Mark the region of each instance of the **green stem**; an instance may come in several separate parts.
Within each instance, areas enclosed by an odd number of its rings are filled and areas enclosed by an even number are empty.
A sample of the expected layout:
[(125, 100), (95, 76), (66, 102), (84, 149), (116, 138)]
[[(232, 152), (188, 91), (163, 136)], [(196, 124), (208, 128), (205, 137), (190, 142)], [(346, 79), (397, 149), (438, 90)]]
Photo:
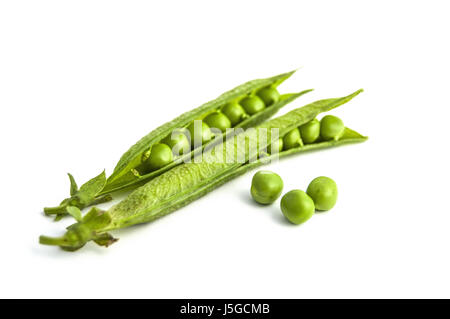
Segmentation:
[(51, 207), (45, 207), (44, 209), (44, 213), (47, 215), (56, 215), (65, 214), (66, 212), (66, 205), (59, 205), (61, 206)]
[(49, 245), (62, 246), (65, 244), (65, 240), (64, 237), (53, 237), (43, 236), (43, 235), (39, 237), (39, 243), (45, 245)]
[(87, 206), (91, 206), (100, 204), (108, 202), (112, 200), (114, 198), (109, 194), (107, 194), (103, 196), (97, 198), (87, 205)]

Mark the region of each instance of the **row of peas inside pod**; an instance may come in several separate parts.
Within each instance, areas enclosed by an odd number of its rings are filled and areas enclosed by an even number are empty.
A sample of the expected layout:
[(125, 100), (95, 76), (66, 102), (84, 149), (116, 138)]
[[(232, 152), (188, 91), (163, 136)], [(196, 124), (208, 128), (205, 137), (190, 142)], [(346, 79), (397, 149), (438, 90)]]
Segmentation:
[[(294, 224), (301, 224), (307, 221), (314, 215), (315, 211), (327, 211), (334, 207), (337, 201), (338, 191), (336, 183), (330, 177), (320, 176), (311, 181), (306, 192), (296, 189), (287, 192), (282, 198), (280, 204), (281, 211), (287, 220)], [(273, 172), (264, 170), (258, 172), (253, 176), (250, 193), (253, 199), (259, 204), (268, 205), (276, 201), (280, 196), (283, 190), (283, 181), (279, 175)]]
[(304, 124), (299, 127), (292, 130), (282, 137), (270, 145), (268, 147), (268, 154), (285, 151), (294, 148), (301, 147), (306, 144), (310, 144), (320, 142), (322, 141), (337, 140), (341, 137), (344, 132), (345, 127), (343, 121), (338, 117), (331, 115), (326, 115), (320, 120), (314, 119), (309, 122)]
[(154, 145), (142, 155), (142, 163), (137, 169), (142, 175), (159, 169), (169, 164), (176, 158), (184, 154), (188, 154), (191, 150), (207, 143), (213, 139), (215, 134), (224, 134), (226, 130), (234, 127), (246, 119), (262, 111), (266, 108), (278, 102), (280, 98), (280, 94), (276, 88), (270, 86), (261, 89), (254, 94), (248, 95), (237, 101), (230, 102), (219, 109), (207, 115), (202, 119), (196, 120), (186, 127), (175, 130), (160, 142)]

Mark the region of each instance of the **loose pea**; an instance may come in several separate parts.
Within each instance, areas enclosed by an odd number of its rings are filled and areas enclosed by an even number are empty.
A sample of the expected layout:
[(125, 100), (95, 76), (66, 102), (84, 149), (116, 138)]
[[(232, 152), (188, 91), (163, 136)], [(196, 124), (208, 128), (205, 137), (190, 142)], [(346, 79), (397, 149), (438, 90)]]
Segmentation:
[(312, 199), (304, 192), (300, 190), (291, 190), (282, 197), (280, 205), (283, 214), (291, 223), (295, 224), (299, 224), (303, 223), (313, 216), (315, 209), (314, 203)]
[(266, 106), (270, 106), (279, 101), (280, 95), (276, 88), (270, 87), (267, 87), (260, 89), (257, 93), (257, 95), (262, 99)]
[(295, 128), (286, 134), (283, 138), (283, 149), (287, 150), (293, 148), (300, 146), (302, 146), (302, 140), (300, 134), (300, 132), (298, 128)]
[(204, 119), (205, 123), (209, 125), (209, 127), (218, 129), (222, 132), (225, 132), (227, 128), (231, 128), (231, 122), (228, 118), (227, 116), (220, 112), (214, 112), (210, 114)]
[(333, 140), (331, 139), (337, 140), (339, 139), (344, 131), (344, 125), (343, 121), (339, 118), (335, 116), (329, 115), (327, 115), (322, 118), (321, 123), (320, 131), (321, 137), (325, 140)]
[(188, 130), (190, 134), (191, 144), (196, 146), (196, 143), (200, 143), (203, 144), (211, 140), (212, 138), (212, 133), (209, 126), (204, 122), (199, 120), (197, 120), (193, 122), (188, 126)]
[(301, 135), (302, 140), (304, 144), (310, 144), (316, 142), (320, 135), (320, 123), (317, 119), (313, 119), (313, 120), (299, 127), (299, 128)]
[(329, 210), (335, 206), (337, 200), (338, 192), (336, 183), (332, 179), (327, 177), (322, 176), (314, 179), (309, 185), (307, 189), (307, 193), (313, 200), (315, 204), (316, 209), (324, 211)]
[(222, 109), (222, 113), (227, 116), (231, 123), (233, 127), (234, 126), (238, 124), (246, 118), (248, 117), (241, 105), (237, 102), (230, 102)]
[(240, 103), (247, 113), (251, 115), (255, 114), (261, 111), (265, 108), (265, 105), (262, 99), (257, 96), (248, 96), (241, 100)]
[(274, 152), (278, 152), (278, 153), (282, 151), (283, 149), (283, 140), (284, 139), (280, 138), (278, 140), (273, 142), (272, 144), (268, 146), (268, 153), (271, 154), (272, 154), (274, 150)]
[(255, 201), (261, 204), (270, 204), (274, 202), (280, 195), (282, 191), (283, 187), (283, 182), (280, 176), (274, 172), (262, 170), (256, 173), (252, 178), (251, 193), (252, 196)]
[(190, 149), (190, 143), (188, 138), (186, 135), (186, 129), (176, 129), (168, 136), (162, 141), (163, 143), (168, 145), (171, 148), (174, 155), (180, 155), (188, 153)]
[(149, 156), (144, 163), (144, 167), (149, 171), (156, 170), (163, 167), (172, 162), (173, 158), (172, 150), (168, 145), (160, 143), (156, 143), (158, 144), (153, 145), (150, 151)]

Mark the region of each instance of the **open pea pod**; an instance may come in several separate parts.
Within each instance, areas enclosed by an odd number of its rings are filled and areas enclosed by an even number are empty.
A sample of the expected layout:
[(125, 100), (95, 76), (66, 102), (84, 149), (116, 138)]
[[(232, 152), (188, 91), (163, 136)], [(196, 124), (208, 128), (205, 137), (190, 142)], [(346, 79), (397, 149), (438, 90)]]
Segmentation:
[[(347, 102), (360, 93), (362, 89), (345, 97), (317, 101), (259, 125), (254, 129), (250, 129), (225, 141), (224, 143), (208, 149), (203, 153), (201, 162), (194, 161), (177, 166), (152, 180), (135, 190), (126, 198), (106, 211), (101, 211), (94, 207), (83, 219), (70, 227), (66, 234), (58, 238), (40, 236), (40, 244), (55, 245), (71, 251), (81, 248), (84, 244), (91, 240), (101, 245), (113, 243), (114, 239), (107, 231), (128, 227), (136, 224), (150, 222), (182, 207), (211, 191), (230, 180), (254, 168), (269, 162), (272, 157), (277, 156), (282, 157), (314, 149), (320, 149), (337, 146), (348, 143), (365, 141), (367, 138), (350, 129), (346, 128), (340, 139), (329, 141), (320, 141), (314, 144), (303, 145), (268, 157), (261, 157), (269, 145), (293, 129), (314, 119), (319, 113), (328, 111)], [(88, 216), (89, 224), (83, 220)], [(256, 147), (249, 147), (252, 143)], [(97, 239), (104, 237), (104, 241)], [(98, 217), (99, 223), (95, 222)]]
[[(142, 138), (126, 152), (122, 155), (113, 172), (107, 179), (102, 175), (94, 178), (83, 185), (76, 193), (72, 191), (75, 181), (69, 173), (71, 184), (71, 197), (65, 199), (56, 207), (44, 208), (44, 212), (48, 215), (54, 215), (58, 219), (68, 214), (66, 207), (73, 206), (82, 209), (88, 206), (112, 199), (111, 193), (127, 188), (134, 188), (189, 160), (209, 146), (216, 144), (227, 136), (227, 131), (216, 134), (213, 140), (202, 141), (201, 145), (193, 145), (189, 151), (173, 158), (171, 153), (168, 161), (161, 166), (148, 168), (143, 162), (149, 158), (155, 145), (161, 145), (176, 130), (187, 127), (197, 120), (203, 120), (210, 114), (220, 112), (228, 105), (243, 103), (244, 100), (256, 100), (262, 108), (256, 112), (244, 113), (238, 119), (233, 121), (234, 125), (229, 128), (240, 128), (245, 129), (263, 122), (272, 116), (280, 109), (300, 96), (312, 90), (307, 90), (300, 92), (279, 95), (277, 88), (280, 84), (292, 75), (294, 71), (268, 78), (249, 81), (223, 94), (217, 98), (196, 108), (157, 128)], [(273, 92), (272, 96), (260, 94), (268, 91)], [(102, 187), (93, 189), (89, 185), (102, 185)]]
[[(108, 194), (142, 184), (184, 162), (189, 161), (197, 155), (202, 153), (207, 148), (221, 143), (228, 135), (224, 133), (213, 138), (215, 139), (188, 153), (177, 158), (172, 162), (157, 170), (145, 174), (141, 174), (135, 169), (130, 169), (130, 171), (117, 180), (107, 184), (99, 196), (104, 196)], [(276, 104), (257, 114), (251, 117), (249, 117), (234, 127), (237, 128), (247, 129), (265, 121), (276, 113), (280, 109), (300, 96), (311, 91), (312, 90), (307, 90), (300, 92), (281, 95), (279, 100)]]

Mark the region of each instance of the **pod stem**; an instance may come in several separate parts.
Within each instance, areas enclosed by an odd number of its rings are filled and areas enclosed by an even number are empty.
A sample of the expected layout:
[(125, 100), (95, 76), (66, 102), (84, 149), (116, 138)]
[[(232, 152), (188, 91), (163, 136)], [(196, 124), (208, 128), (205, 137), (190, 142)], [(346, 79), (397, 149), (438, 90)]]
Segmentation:
[(87, 205), (85, 206), (91, 206), (100, 204), (108, 202), (112, 200), (114, 198), (109, 194), (105, 194), (107, 195), (101, 196), (95, 199)]
[(45, 245), (58, 246), (64, 250), (69, 251), (76, 251), (90, 241), (92, 241), (101, 246), (107, 247), (118, 240), (103, 230), (111, 223), (111, 216), (106, 212), (98, 209), (94, 207), (83, 217), (76, 218), (78, 222), (68, 227), (66, 233), (60, 237), (51, 237), (43, 235), (39, 237), (39, 243)]
[(39, 238), (39, 243), (44, 245), (63, 246), (66, 244), (64, 237), (52, 237), (41, 235)]
[(58, 205), (60, 206), (50, 207), (45, 207), (44, 209), (44, 213), (47, 215), (56, 215), (65, 214), (66, 212), (66, 205)]

